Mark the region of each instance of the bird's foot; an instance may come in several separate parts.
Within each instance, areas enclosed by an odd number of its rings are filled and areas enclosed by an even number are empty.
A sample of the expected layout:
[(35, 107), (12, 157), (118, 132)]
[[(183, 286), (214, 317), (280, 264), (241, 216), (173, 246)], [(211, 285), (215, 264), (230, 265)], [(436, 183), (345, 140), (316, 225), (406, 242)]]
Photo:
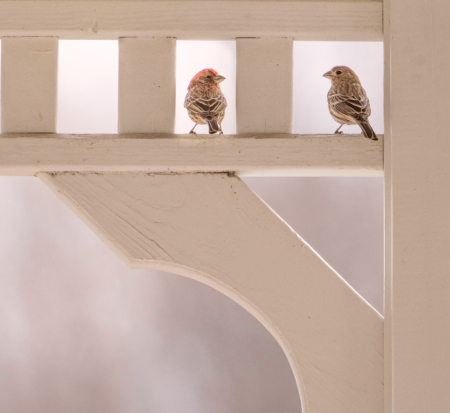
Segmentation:
[(190, 131), (189, 134), (196, 134), (194, 135), (198, 134), (194, 131)]
[(334, 134), (337, 134), (340, 135), (344, 133), (341, 131), (338, 131), (334, 132)]
[(218, 135), (223, 134), (224, 134), (223, 131), (220, 131), (216, 134), (220, 134)]

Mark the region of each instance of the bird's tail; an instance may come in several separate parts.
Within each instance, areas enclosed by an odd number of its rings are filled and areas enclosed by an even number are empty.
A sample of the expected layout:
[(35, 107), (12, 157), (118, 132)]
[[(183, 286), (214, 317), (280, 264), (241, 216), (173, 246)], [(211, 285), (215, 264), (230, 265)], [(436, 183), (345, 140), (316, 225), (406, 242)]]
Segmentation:
[(376, 133), (375, 133), (370, 124), (366, 121), (361, 121), (363, 122), (358, 122), (358, 125), (361, 127), (364, 137), (368, 138), (372, 140), (378, 140)]
[(209, 130), (209, 134), (214, 134), (220, 131), (221, 131), (221, 129), (218, 124), (217, 119), (218, 118), (212, 118), (212, 119), (208, 121)]

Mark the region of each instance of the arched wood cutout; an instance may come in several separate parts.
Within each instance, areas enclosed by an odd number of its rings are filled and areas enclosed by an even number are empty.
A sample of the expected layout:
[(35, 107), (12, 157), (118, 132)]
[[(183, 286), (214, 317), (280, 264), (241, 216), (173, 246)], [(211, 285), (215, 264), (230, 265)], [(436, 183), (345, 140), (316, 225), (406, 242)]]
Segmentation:
[(383, 409), (383, 318), (369, 305), (335, 272), (314, 251), (237, 177), (225, 174), (63, 173), (40, 173), (39, 177), (103, 240), (132, 268), (148, 268), (164, 270), (190, 277), (216, 288), (246, 308), (270, 331), (285, 351), (296, 377), (304, 413), (381, 413)]

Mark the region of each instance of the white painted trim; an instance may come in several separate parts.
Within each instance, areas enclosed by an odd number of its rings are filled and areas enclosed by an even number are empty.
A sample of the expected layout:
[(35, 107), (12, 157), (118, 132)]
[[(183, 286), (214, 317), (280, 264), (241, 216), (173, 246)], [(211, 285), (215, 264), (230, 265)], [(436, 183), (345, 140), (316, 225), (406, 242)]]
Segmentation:
[(118, 127), (119, 133), (173, 133), (175, 124), (176, 102), (176, 40), (172, 38), (119, 38), (119, 100)]
[(392, 144), (387, 146), (388, 153), (389, 182), (391, 190), (392, 258), (391, 300), (392, 320), (392, 365), (393, 413), (446, 413), (450, 411), (450, 279), (450, 210), (450, 79), (449, 75), (450, 59), (450, 2), (446, 0), (391, 0), (389, 17), (390, 29), (388, 48), (390, 56), (390, 129)]
[(303, 413), (383, 413), (383, 318), (369, 305), (239, 179), (225, 174), (182, 174), (178, 175), (124, 174), (82, 174), (76, 173), (44, 174), (38, 176), (108, 245), (133, 268), (148, 268), (165, 270), (192, 278), (211, 286), (227, 295), (252, 313), (276, 338), (285, 352), (294, 372), (301, 395)]
[(212, 172), (233, 171), (243, 175), (266, 176), (383, 176), (383, 135), (379, 136), (379, 141), (366, 140), (360, 135), (299, 135), (277, 134), (224, 135), (212, 137), (208, 135), (185, 135), (141, 134), (104, 135), (14, 134), (10, 135), (0, 134), (0, 175), (35, 175), (39, 172), (48, 171), (103, 171), (180, 172)]
[(385, 128), (384, 151), (384, 167), (385, 171), (384, 180), (384, 259), (385, 263), (384, 292), (384, 382), (385, 389), (384, 396), (384, 413), (393, 413), (393, 393), (392, 382), (393, 384), (392, 343), (393, 338), (392, 333), (392, 231), (393, 227), (392, 212), (392, 188), (391, 181), (392, 177), (391, 158), (392, 145), (391, 136), (391, 52), (390, 25), (390, 6), (391, 0), (384, 0), (384, 54), (385, 58), (384, 77), (384, 118)]
[(238, 133), (292, 133), (293, 125), (293, 38), (269, 38), (247, 39), (236, 39), (236, 121)]
[(138, 1), (128, 0), (106, 1), (68, 1), (60, 0), (38, 1), (24, 1), (2, 0), (0, 4), (0, 36), (56, 36), (63, 39), (116, 39), (120, 37), (141, 36), (172, 37), (185, 40), (190, 39), (230, 40), (239, 37), (288, 37), (301, 40), (382, 41), (382, 2), (325, 2), (310, 1), (292, 2), (218, 1), (206, 7), (204, 1)]
[(31, 37), (25, 38), (20, 37), (16, 38), (4, 38), (1, 43), (2, 56), (1, 61), (1, 94), (2, 132), (56, 132), (58, 61), (58, 39), (54, 37)]

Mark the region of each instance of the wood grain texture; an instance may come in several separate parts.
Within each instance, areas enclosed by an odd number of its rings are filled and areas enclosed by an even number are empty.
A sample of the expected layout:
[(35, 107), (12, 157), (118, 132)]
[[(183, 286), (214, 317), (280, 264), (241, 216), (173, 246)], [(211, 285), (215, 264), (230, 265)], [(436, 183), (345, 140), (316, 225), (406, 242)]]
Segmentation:
[(43, 173), (38, 176), (131, 267), (161, 269), (193, 278), (223, 292), (252, 313), (276, 338), (286, 353), (294, 372), (300, 391), (303, 413), (383, 413), (383, 318), (368, 304), (238, 178), (222, 174), (117, 174)]
[(120, 37), (141, 36), (172, 37), (186, 40), (191, 39), (230, 40), (239, 37), (289, 37), (298, 40), (327, 40), (382, 41), (382, 2), (319, 2), (315, 1), (289, 2), (220, 1), (214, 2), (214, 7), (205, 7), (205, 1), (140, 1), (128, 0), (106, 1), (12, 1), (0, 1), (0, 36), (57, 36), (64, 39), (116, 39)]
[(383, 16), (384, 26), (384, 57), (385, 61), (384, 72), (384, 122), (385, 126), (384, 147), (384, 200), (385, 204), (384, 211), (384, 254), (385, 260), (384, 295), (384, 386), (385, 390), (384, 395), (384, 413), (393, 413), (393, 369), (392, 350), (393, 336), (392, 331), (393, 327), (392, 322), (392, 232), (393, 225), (392, 216), (392, 178), (391, 155), (392, 147), (391, 124), (391, 65), (390, 32), (390, 0), (384, 0), (383, 6), (384, 10)]
[(118, 127), (119, 133), (173, 133), (175, 124), (176, 76), (175, 72), (176, 54), (176, 39), (172, 38), (119, 38), (119, 106)]
[(214, 172), (233, 171), (243, 175), (266, 176), (383, 176), (383, 136), (379, 136), (380, 141), (371, 141), (359, 135), (297, 135), (279, 134), (223, 135), (213, 138), (208, 135), (174, 135), (152, 134), (91, 135), (31, 134), (0, 134), (0, 175), (34, 175), (43, 171), (106, 171), (179, 172)]
[(449, 27), (450, 17), (450, 2), (446, 0), (414, 0), (396, 0), (390, 2), (390, 32), (388, 45), (390, 56), (390, 112), (392, 144), (390, 148), (390, 175), (392, 194), (392, 272), (393, 412), (398, 413), (444, 413), (450, 411), (450, 315), (450, 216), (449, 212), (450, 198), (449, 182), (450, 174), (450, 81), (449, 77), (450, 57)]
[(238, 133), (293, 133), (293, 40), (286, 38), (262, 38), (260, 39), (237, 39), (236, 46), (236, 119)]
[(1, 92), (2, 132), (56, 132), (57, 90), (58, 44), (58, 39), (54, 37), (40, 38), (36, 37), (20, 38), (3, 38), (1, 44), (2, 53), (1, 64)]
[[(350, 3), (357, 3), (384, 2), (381, 0), (244, 0), (250, 2), (267, 2), (271, 3), (282, 2), (321, 2)], [(153, 2), (157, 1), (162, 2), (176, 2), (174, 3), (182, 2), (191, 3), (193, 0), (138, 0), (144, 2)], [(52, 1), (59, 2), (65, 1), (66, 2), (77, 2), (81, 3), (89, 0), (34, 0), (36, 3)], [(201, 2), (215, 3), (222, 2), (242, 2), (242, 0), (195, 0)], [(111, 3), (124, 0), (97, 0), (108, 3)], [(13, 0), (17, 2), (23, 1), (22, 2), (29, 1), (30, 0)], [(0, 0), (0, 2), (7, 1), (11, 1), (9, 0)]]

